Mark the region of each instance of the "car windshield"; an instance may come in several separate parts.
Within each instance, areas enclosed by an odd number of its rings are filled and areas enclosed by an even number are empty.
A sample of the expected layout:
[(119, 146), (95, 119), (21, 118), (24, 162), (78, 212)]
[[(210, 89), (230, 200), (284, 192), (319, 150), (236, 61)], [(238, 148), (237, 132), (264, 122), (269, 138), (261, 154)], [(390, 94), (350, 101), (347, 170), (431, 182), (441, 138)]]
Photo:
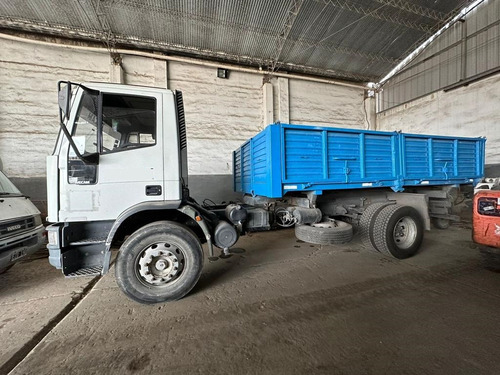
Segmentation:
[(0, 196), (16, 195), (17, 196), (21, 195), (21, 193), (7, 177), (1, 172), (0, 173)]

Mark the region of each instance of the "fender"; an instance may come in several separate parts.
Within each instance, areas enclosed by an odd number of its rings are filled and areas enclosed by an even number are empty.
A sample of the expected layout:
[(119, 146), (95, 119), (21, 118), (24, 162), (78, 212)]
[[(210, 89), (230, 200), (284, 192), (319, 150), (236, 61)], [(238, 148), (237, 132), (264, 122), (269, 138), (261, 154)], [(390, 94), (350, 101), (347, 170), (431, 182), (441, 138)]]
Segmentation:
[(113, 224), (106, 240), (106, 247), (103, 262), (102, 275), (106, 274), (109, 270), (111, 257), (111, 247), (113, 239), (116, 233), (125, 220), (133, 215), (143, 211), (158, 210), (176, 210), (190, 217), (199, 225), (205, 236), (207, 243), (210, 256), (213, 256), (213, 246), (210, 231), (204, 220), (197, 220), (197, 217), (202, 218), (199, 212), (192, 207), (188, 205), (181, 206), (183, 201), (177, 199), (176, 201), (154, 202), (146, 202), (140, 203), (129, 208), (120, 214)]
[(109, 270), (111, 257), (111, 247), (113, 239), (117, 231), (124, 221), (131, 216), (142, 211), (153, 210), (160, 210), (175, 209), (179, 208), (181, 204), (181, 200), (177, 200), (175, 201), (147, 202), (143, 202), (130, 207), (121, 213), (118, 217), (114, 222), (109, 232), (105, 243), (106, 247), (103, 262), (102, 275), (106, 274)]

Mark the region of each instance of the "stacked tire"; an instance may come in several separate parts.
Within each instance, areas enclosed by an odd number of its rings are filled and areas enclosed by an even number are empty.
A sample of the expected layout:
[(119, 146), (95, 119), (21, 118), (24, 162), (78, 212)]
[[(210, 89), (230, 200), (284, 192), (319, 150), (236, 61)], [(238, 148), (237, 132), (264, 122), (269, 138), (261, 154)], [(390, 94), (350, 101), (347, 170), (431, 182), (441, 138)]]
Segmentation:
[(324, 245), (339, 244), (343, 244), (351, 241), (353, 236), (353, 229), (351, 224), (337, 220), (331, 220), (313, 224), (304, 224), (295, 226), (295, 234), (298, 239), (308, 243)]
[(423, 219), (416, 209), (410, 206), (399, 205), (392, 202), (374, 203), (367, 207), (361, 216), (359, 226), (361, 239), (365, 247), (371, 250), (376, 251), (395, 258), (402, 259), (408, 258), (414, 255), (420, 248), (423, 238), (424, 228)]

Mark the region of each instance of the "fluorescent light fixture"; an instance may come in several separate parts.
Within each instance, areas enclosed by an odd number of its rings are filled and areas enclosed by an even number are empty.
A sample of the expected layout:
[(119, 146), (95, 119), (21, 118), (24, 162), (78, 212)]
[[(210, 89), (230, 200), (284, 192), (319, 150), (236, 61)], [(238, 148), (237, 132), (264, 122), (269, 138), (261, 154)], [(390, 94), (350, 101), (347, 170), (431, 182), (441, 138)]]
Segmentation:
[(229, 72), (228, 69), (221, 68), (217, 68), (217, 76), (218, 78), (227, 79), (228, 77)]

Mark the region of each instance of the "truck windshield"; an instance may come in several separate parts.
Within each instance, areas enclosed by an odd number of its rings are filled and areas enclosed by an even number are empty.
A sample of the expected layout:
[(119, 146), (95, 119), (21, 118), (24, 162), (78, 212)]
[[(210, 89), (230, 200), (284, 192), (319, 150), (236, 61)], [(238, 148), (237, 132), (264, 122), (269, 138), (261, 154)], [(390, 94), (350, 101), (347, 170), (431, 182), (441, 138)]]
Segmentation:
[(0, 173), (0, 196), (19, 196), (23, 195), (21, 193), (7, 177), (1, 172)]

